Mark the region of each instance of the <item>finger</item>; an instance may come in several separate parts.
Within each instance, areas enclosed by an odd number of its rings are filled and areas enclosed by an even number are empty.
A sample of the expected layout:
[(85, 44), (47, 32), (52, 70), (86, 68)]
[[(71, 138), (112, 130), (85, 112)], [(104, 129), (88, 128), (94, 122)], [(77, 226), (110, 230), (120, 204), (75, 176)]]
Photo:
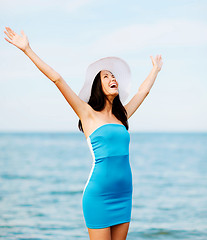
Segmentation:
[(7, 36), (11, 38), (12, 36), (13, 38), (13, 34), (10, 33), (8, 29), (7, 30), (6, 28), (7, 32), (3, 31), (7, 34)]
[(7, 27), (6, 29), (10, 36), (11, 36), (15, 35), (11, 32), (11, 29)]
[(13, 35), (15, 35), (15, 33), (12, 29), (8, 27), (8, 31)]
[(5, 34), (11, 39), (12, 36), (11, 35), (9, 32), (4, 31)]
[(11, 41), (6, 38), (3, 38), (10, 43), (13, 43)]
[(152, 56), (150, 56), (150, 57), (153, 63), (153, 61), (154, 61)]
[(25, 34), (23, 30), (21, 30), (21, 33), (24, 37), (25, 35)]
[(16, 31), (15, 33), (12, 29), (11, 31), (13, 35), (16, 35)]
[(5, 31), (4, 32), (12, 41), (12, 37), (14, 36), (12, 36), (8, 33)]
[(16, 35), (10, 30), (8, 30), (11, 36), (12, 36)]

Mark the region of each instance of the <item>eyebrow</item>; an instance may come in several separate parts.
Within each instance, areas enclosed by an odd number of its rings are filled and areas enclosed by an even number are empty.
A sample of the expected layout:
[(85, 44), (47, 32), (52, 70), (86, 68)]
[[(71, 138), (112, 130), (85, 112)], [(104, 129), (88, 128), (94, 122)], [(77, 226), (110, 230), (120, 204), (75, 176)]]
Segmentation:
[[(109, 74), (107, 73), (105, 73), (104, 76)], [(113, 76), (115, 75), (113, 74), (112, 74)]]

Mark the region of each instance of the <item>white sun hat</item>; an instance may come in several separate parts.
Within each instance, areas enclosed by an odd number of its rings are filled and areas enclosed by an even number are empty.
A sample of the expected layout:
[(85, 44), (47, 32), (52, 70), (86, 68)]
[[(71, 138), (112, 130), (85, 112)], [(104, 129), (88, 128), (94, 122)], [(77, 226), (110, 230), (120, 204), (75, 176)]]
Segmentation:
[(86, 75), (84, 84), (78, 95), (82, 100), (88, 103), (91, 93), (92, 85), (95, 77), (98, 73), (99, 71), (104, 70), (110, 71), (115, 77), (117, 82), (118, 82), (118, 87), (119, 97), (122, 104), (125, 102), (129, 95), (131, 86), (131, 72), (129, 67), (127, 63), (123, 60), (117, 57), (106, 57), (98, 60), (89, 65), (86, 71)]

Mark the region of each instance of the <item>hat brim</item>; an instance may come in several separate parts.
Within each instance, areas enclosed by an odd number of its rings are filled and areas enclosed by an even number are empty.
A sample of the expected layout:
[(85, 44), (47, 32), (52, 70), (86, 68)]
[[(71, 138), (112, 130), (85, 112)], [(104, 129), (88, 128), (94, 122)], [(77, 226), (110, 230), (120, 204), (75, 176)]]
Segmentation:
[(111, 72), (115, 77), (117, 82), (118, 82), (118, 88), (120, 100), (122, 104), (125, 102), (129, 95), (131, 87), (131, 72), (129, 67), (127, 63), (123, 60), (117, 57), (105, 57), (107, 58), (102, 58), (89, 65), (86, 72), (86, 75), (84, 84), (78, 95), (83, 101), (88, 102), (91, 94), (91, 90), (94, 79), (98, 72), (102, 70), (107, 70)]

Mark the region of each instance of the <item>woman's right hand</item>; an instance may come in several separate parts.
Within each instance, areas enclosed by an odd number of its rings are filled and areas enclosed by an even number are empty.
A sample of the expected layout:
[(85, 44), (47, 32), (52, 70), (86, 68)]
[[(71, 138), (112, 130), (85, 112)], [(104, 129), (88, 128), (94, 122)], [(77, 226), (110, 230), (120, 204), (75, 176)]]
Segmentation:
[(4, 32), (8, 37), (10, 39), (5, 38), (5, 40), (12, 44), (24, 52), (26, 49), (30, 47), (29, 44), (28, 38), (27, 37), (23, 31), (22, 29), (21, 32), (22, 36), (21, 36), (14, 32), (11, 28), (7, 27), (5, 27), (7, 31), (8, 32), (4, 31)]

